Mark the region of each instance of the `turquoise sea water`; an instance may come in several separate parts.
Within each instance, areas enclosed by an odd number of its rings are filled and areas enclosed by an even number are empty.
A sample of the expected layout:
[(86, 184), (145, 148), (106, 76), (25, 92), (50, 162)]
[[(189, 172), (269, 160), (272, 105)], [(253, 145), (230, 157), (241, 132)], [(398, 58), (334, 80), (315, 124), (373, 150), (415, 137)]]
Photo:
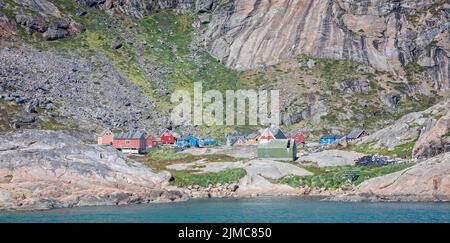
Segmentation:
[(212, 199), (192, 200), (187, 202), (166, 204), (153, 204), (126, 206), (94, 207), (27, 212), (0, 212), (0, 222), (164, 222), (176, 222), (180, 223), (199, 222), (226, 222), (234, 223), (249, 222), (261, 223), (278, 222), (445, 222), (450, 223), (450, 203), (358, 203), (326, 202), (315, 199), (308, 199), (293, 197), (280, 197), (278, 198), (231, 199)]

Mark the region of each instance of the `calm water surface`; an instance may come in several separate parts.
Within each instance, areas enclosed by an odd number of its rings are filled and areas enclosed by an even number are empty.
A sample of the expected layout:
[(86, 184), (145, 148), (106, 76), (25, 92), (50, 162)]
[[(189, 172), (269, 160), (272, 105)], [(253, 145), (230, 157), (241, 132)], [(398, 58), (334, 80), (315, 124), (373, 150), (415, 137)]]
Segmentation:
[(61, 209), (46, 211), (22, 212), (0, 212), (0, 222), (164, 222), (177, 222), (181, 223), (196, 222), (253, 222), (257, 223), (278, 222), (443, 222), (450, 223), (450, 203), (359, 203), (325, 202), (314, 199), (308, 199), (293, 197), (282, 197), (278, 198), (232, 199), (212, 199), (192, 200), (187, 202), (168, 204), (158, 204), (104, 207), (92, 207), (69, 209)]

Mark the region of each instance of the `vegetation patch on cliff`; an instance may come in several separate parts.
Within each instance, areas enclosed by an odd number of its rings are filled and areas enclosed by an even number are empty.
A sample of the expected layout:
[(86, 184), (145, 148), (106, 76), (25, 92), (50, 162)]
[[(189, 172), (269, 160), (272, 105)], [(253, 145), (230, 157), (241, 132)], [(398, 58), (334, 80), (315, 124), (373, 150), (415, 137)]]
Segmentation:
[(364, 181), (372, 178), (381, 176), (403, 170), (410, 167), (415, 164), (409, 163), (397, 164), (380, 167), (368, 166), (347, 166), (329, 167), (321, 169), (317, 169), (317, 167), (304, 167), (315, 175), (311, 176), (302, 177), (294, 176), (289, 176), (277, 181), (278, 183), (287, 184), (294, 187), (324, 188), (339, 188), (347, 184), (359, 185)]

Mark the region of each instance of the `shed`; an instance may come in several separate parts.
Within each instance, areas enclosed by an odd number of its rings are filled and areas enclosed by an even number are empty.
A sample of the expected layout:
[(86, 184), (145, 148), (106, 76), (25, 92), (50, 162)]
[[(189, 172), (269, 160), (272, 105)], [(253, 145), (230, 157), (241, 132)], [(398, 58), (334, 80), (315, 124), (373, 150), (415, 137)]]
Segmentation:
[(350, 141), (356, 140), (364, 137), (369, 136), (369, 133), (366, 131), (360, 128), (354, 128), (351, 133), (346, 136), (347, 140)]
[(267, 143), (261, 144), (259, 145), (257, 150), (258, 158), (266, 158), (286, 160), (294, 161), (296, 160), (297, 152), (297, 148), (295, 143), (294, 140), (290, 139), (281, 139), (277, 140), (273, 140)]
[(305, 142), (305, 135), (302, 133), (297, 133), (297, 134), (293, 136), (293, 138), (296, 144), (304, 144)]
[(153, 135), (149, 135), (146, 140), (146, 144), (147, 148), (155, 148), (159, 146), (160, 140), (154, 136)]
[(323, 136), (320, 140), (320, 144), (326, 145), (335, 143), (336, 142), (342, 138), (341, 136), (337, 135), (325, 135), (327, 136)]
[(197, 137), (191, 136), (187, 136), (185, 137), (180, 137), (177, 141), (177, 146), (180, 147), (200, 147), (200, 141)]
[(245, 135), (245, 141), (247, 145), (257, 145), (259, 141), (259, 135), (256, 133), (250, 133), (252, 134)]
[(203, 146), (216, 146), (218, 145), (218, 141), (215, 139), (209, 136), (204, 139), (203, 140)]

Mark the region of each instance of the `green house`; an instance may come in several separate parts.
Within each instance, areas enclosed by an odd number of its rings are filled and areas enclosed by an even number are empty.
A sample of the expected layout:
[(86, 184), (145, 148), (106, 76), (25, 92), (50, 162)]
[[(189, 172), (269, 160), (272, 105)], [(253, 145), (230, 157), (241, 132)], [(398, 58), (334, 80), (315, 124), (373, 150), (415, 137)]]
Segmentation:
[(269, 143), (261, 144), (258, 147), (257, 154), (258, 152), (258, 158), (265, 158), (285, 160), (295, 161), (296, 160), (297, 152), (297, 148), (293, 139), (279, 139), (277, 140), (271, 140)]

